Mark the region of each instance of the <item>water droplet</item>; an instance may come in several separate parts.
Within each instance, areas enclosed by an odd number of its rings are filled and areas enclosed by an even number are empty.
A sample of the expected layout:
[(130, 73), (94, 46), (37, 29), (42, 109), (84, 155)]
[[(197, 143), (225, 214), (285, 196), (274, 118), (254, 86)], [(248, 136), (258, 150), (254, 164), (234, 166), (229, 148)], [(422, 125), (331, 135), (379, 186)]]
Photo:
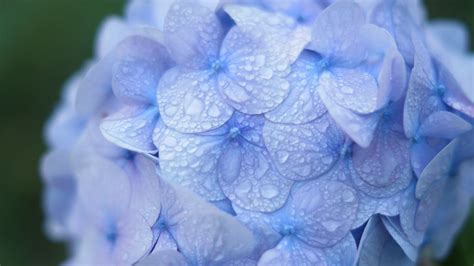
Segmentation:
[(286, 151), (279, 151), (277, 154), (278, 157), (278, 161), (283, 164), (284, 163), (288, 160), (289, 156), (289, 153)]
[(209, 116), (214, 117), (218, 117), (221, 113), (218, 107), (215, 104), (211, 106), (208, 111)]
[(352, 191), (348, 190), (344, 190), (342, 194), (342, 198), (344, 202), (350, 202), (354, 201), (355, 197)]
[(185, 105), (186, 111), (187, 114), (192, 115), (197, 115), (201, 114), (204, 107), (204, 105), (202, 101), (197, 98), (193, 98), (190, 102), (189, 104)]
[(329, 221), (323, 221), (322, 224), (328, 231), (333, 232), (339, 227), (339, 223), (338, 223), (335, 221), (327, 220)]
[(268, 199), (271, 199), (279, 195), (279, 188), (276, 186), (271, 184), (267, 184), (260, 187), (260, 192), (262, 196)]

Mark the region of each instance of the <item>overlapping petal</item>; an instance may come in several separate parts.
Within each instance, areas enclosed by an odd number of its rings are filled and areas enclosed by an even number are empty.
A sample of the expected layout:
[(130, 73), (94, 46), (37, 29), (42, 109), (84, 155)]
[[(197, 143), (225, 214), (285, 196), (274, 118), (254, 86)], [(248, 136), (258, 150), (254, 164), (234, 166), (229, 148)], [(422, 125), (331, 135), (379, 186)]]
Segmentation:
[(233, 115), (233, 108), (226, 103), (219, 94), (217, 87), (217, 82), (210, 71), (188, 72), (184, 69), (180, 68), (175, 68), (170, 70), (162, 77), (157, 94), (161, 117), (167, 125), (183, 133), (191, 133), (207, 131), (218, 127), (224, 124)]
[(273, 223), (280, 226), (284, 231), (286, 228), (302, 241), (314, 247), (329, 247), (337, 243), (341, 240), (348, 234), (356, 215), (359, 202), (356, 191), (352, 188), (340, 182), (334, 181), (322, 181), (316, 180), (308, 182), (297, 184), (292, 191), (290, 199), (283, 209), (274, 214)]
[(266, 113), (265, 112), (265, 117), (273, 122), (289, 124), (299, 124), (309, 122), (319, 117), (328, 111), (322, 102), (317, 91), (318, 81), (317, 65), (315, 62), (322, 59), (318, 55), (309, 51), (304, 51), (297, 60), (291, 67), (291, 72), (287, 78), (290, 85), (290, 91), (286, 99), (278, 106), (274, 109)]
[(163, 206), (162, 213), (164, 220), (168, 226), (171, 233), (176, 240), (181, 253), (184, 255), (189, 263), (212, 265), (225, 263), (227, 261), (249, 255), (253, 248), (254, 242), (252, 234), (246, 227), (235, 218), (213, 206), (186, 189), (175, 186), (164, 184), (161, 191), (163, 198)]
[(152, 135), (159, 116), (157, 108), (153, 106), (132, 106), (124, 106), (115, 113), (109, 116), (103, 120), (100, 126), (102, 133), (106, 139), (120, 146), (133, 151), (149, 153), (154, 153), (157, 151), (152, 141)]
[(188, 134), (180, 133), (172, 129), (165, 129), (164, 131), (157, 134), (155, 142), (160, 151), (159, 158), (162, 176), (167, 180), (178, 184), (189, 189), (208, 200), (220, 200), (225, 198), (217, 179), (217, 164), (222, 152), (223, 145), (225, 145), (225, 129), (219, 129), (206, 135)]
[(357, 265), (414, 265), (414, 262), (409, 259), (388, 232), (379, 216), (374, 216), (368, 221), (360, 242), (360, 246), (358, 256), (358, 261)]
[(365, 59), (365, 48), (362, 44), (358, 34), (359, 30), (366, 22), (364, 11), (354, 2), (342, 2), (335, 3), (327, 8), (317, 17), (312, 29), (312, 41), (309, 47), (313, 50), (318, 52), (328, 59), (330, 64), (335, 65), (350, 67), (357, 65)]
[[(380, 123), (374, 138), (369, 147), (365, 148), (355, 145), (353, 148), (353, 154), (352, 158), (354, 169), (359, 177), (365, 182), (374, 187), (383, 187), (392, 186), (396, 183), (399, 183), (398, 191), (404, 189), (410, 182), (412, 175), (410, 167), (410, 159), (409, 155), (410, 147), (410, 142), (405, 137), (403, 133), (392, 128), (394, 121), (384, 117), (384, 121)], [(374, 195), (371, 190), (365, 191), (370, 194)], [(403, 182), (397, 182), (397, 180), (403, 180)]]
[(318, 177), (328, 171), (337, 162), (342, 150), (345, 138), (343, 134), (331, 118), (327, 115), (308, 123), (299, 125), (283, 124), (267, 121), (264, 128), (263, 134), (267, 148), (278, 170), (287, 178), (298, 181), (305, 180)]
[(222, 59), (226, 64), (226, 74), (219, 76), (219, 83), (222, 93), (232, 106), (242, 112), (252, 114), (260, 114), (273, 109), (283, 101), (288, 94), (289, 84), (285, 78), (291, 64), (295, 61), (304, 47), (309, 42), (310, 36), (308, 28), (297, 26), (295, 21), (289, 17), (279, 14), (272, 14), (253, 7), (232, 6), (225, 6), (225, 10), (237, 24), (227, 35), (223, 42), (220, 54)]
[(268, 212), (273, 211), (281, 207), (285, 202), (292, 187), (293, 181), (287, 179), (281, 175), (273, 164), (266, 149), (246, 142), (238, 144), (234, 142), (229, 144), (223, 152), (219, 160), (218, 169), (219, 182), (224, 193), (234, 204), (242, 208), (250, 210)]
[(181, 0), (177, 0), (170, 6), (164, 23), (165, 43), (172, 57), (179, 65), (183, 65), (194, 69), (206, 66), (209, 62), (209, 58), (218, 58), (219, 48), (224, 34), (223, 29), (216, 15), (211, 10), (195, 1)]
[(325, 105), (328, 109), (328, 111), (332, 117), (345, 132), (352, 139), (361, 147), (368, 147), (373, 138), (374, 132), (377, 126), (378, 122), (380, 118), (380, 114), (376, 113), (364, 115), (355, 113), (341, 106), (334, 101), (330, 96), (325, 93), (325, 90), (321, 89), (319, 92), (321, 99)]
[(415, 53), (412, 41), (412, 34), (419, 32), (419, 27), (416, 18), (413, 17), (410, 12), (410, 5), (412, 1), (405, 1), (390, 0), (386, 1), (379, 1), (372, 10), (369, 21), (389, 31), (395, 39), (399, 50), (408, 64), (413, 64)]
[(332, 247), (324, 248), (318, 248), (312, 247), (292, 237), (286, 237), (274, 248), (269, 250), (263, 255), (259, 261), (259, 265), (344, 265), (351, 264), (354, 260), (356, 256), (356, 244), (352, 236), (348, 235), (347, 237)]

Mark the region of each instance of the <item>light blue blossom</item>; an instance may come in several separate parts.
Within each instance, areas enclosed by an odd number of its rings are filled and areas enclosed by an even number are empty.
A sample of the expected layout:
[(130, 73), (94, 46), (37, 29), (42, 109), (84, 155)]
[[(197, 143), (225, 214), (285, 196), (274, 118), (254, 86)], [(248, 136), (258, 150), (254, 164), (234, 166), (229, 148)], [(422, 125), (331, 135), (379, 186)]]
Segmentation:
[(473, 60), (466, 52), (467, 38), (458, 24), (428, 24), (421, 1), (401, 0), (312, 1), (236, 0), (130, 0), (123, 17), (111, 16), (103, 22), (97, 35), (95, 57), (66, 87), (61, 103), (48, 123), (45, 132), (49, 150), (42, 160), (41, 171), (45, 187), (44, 202), (47, 232), (52, 238), (66, 242), (72, 254), (64, 264), (143, 265), (414, 265), (426, 255), (438, 259), (447, 255), (454, 239), (468, 213), (474, 194), (474, 104), (468, 75), (461, 70)]

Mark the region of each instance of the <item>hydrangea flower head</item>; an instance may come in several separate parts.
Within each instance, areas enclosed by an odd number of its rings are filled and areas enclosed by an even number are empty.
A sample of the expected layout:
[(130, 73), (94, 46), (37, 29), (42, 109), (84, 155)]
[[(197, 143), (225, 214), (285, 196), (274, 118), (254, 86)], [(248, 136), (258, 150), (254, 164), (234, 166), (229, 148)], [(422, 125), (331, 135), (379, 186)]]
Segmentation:
[[(423, 7), (418, 1), (340, 0), (277, 1), (217, 0), (131, 0), (127, 5), (124, 17), (108, 17), (99, 29), (95, 57), (66, 85), (64, 99), (47, 124), (46, 137), (50, 149), (43, 159), (41, 168), (46, 188), (44, 199), (47, 232), (53, 239), (66, 242), (71, 250), (68, 265), (411, 265), (428, 258), (440, 259), (447, 255), (452, 242), (468, 214), (474, 190), (474, 108), (472, 84), (463, 70), (472, 61), (463, 43), (468, 38), (458, 24), (443, 22), (430, 23), (425, 20)], [(457, 32), (451, 39), (448, 32)]]

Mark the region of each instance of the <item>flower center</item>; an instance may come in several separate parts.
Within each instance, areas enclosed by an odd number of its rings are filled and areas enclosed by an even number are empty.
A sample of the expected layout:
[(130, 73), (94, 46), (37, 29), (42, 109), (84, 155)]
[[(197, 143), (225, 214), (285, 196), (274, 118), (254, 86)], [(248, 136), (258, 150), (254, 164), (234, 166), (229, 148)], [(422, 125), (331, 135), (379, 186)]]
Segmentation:
[(329, 66), (329, 60), (326, 58), (322, 58), (322, 59), (318, 61), (315, 65), (315, 69), (317, 73), (321, 73), (326, 70)]
[(443, 96), (444, 95), (446, 91), (446, 87), (443, 85), (441, 84), (437, 86), (435, 90), (436, 92), (439, 96)]
[(290, 225), (285, 225), (283, 228), (282, 232), (281, 233), (286, 236), (295, 234), (296, 230), (295, 230), (294, 226)]
[(216, 74), (222, 71), (224, 66), (223, 62), (221, 60), (217, 59), (213, 60), (211, 60), (210, 65), (210, 69), (211, 67), (212, 72)]
[(234, 127), (231, 128), (229, 132), (229, 135), (231, 139), (235, 139), (237, 137), (241, 134), (241, 132), (239, 128), (234, 126)]
[(107, 241), (109, 241), (113, 246), (116, 242), (118, 237), (118, 231), (115, 225), (111, 225), (107, 230), (105, 234)]

